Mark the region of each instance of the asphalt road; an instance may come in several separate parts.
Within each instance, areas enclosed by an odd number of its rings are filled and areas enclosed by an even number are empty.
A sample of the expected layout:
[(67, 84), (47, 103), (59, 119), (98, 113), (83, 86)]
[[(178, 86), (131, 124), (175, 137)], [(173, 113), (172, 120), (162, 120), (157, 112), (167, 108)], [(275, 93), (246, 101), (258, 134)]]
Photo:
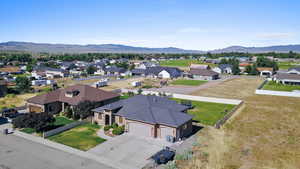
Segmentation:
[(35, 143), (13, 135), (4, 136), (1, 132), (0, 137), (0, 169), (114, 169), (112, 168), (94, 161), (73, 155), (62, 151), (45, 146), (41, 144)]

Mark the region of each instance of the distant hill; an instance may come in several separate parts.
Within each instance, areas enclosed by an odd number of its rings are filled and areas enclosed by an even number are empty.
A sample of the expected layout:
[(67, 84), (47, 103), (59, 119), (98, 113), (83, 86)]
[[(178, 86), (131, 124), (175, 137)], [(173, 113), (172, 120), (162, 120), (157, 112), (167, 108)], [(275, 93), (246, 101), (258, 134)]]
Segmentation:
[(87, 52), (94, 53), (203, 53), (202, 51), (192, 50), (185, 50), (183, 49), (170, 47), (166, 48), (155, 48), (137, 47), (115, 44), (107, 44), (93, 45), (95, 44), (87, 45), (81, 45), (59, 44), (37, 43), (25, 42), (3, 42), (5, 43), (0, 43), (0, 50), (13, 51), (20, 51), (37, 52), (60, 53), (89, 53)]
[(280, 45), (282, 46), (277, 46), (259, 47), (251, 47), (235, 46), (231, 46), (226, 48), (214, 50), (209, 51), (212, 53), (232, 52), (240, 52), (257, 53), (264, 53), (271, 52), (286, 53), (290, 51), (291, 51), (295, 52), (300, 53), (300, 45)]
[(137, 47), (115, 44), (103, 44), (95, 45), (97, 44), (85, 45), (61, 44), (38, 43), (26, 42), (15, 42), (11, 41), (13, 42), (8, 42), (0, 43), (0, 50), (11, 51), (19, 51), (36, 52), (59, 53), (89, 53), (87, 52), (94, 53), (204, 53), (209, 52), (213, 53), (232, 52), (241, 52), (256, 53), (277, 52), (286, 53), (290, 51), (300, 53), (300, 45), (285, 45), (279, 46), (257, 47), (230, 46), (226, 48), (213, 50), (209, 51), (193, 50), (188, 50), (177, 48), (172, 47), (164, 48), (157, 48)]

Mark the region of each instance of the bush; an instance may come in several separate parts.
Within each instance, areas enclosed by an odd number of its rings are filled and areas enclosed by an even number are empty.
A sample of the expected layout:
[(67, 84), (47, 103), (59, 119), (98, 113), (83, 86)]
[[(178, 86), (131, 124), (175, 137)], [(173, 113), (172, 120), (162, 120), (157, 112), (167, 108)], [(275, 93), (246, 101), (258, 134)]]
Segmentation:
[(177, 169), (176, 163), (173, 161), (169, 161), (164, 168), (167, 169)]
[(111, 128), (115, 129), (118, 128), (118, 124), (114, 123), (111, 125)]
[(112, 126), (104, 126), (104, 131), (108, 131), (111, 127)]
[(124, 133), (125, 126), (119, 126), (121, 127), (114, 128), (112, 132), (114, 135), (120, 135)]
[(176, 154), (175, 156), (175, 160), (190, 160), (192, 158), (193, 154), (194, 153), (190, 150), (186, 151), (184, 153), (180, 154)]

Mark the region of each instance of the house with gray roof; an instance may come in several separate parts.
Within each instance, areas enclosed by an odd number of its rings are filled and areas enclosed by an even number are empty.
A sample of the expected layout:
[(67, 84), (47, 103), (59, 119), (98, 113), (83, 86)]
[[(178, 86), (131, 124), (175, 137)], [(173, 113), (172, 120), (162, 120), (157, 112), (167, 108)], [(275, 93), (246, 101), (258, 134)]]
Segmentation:
[(274, 80), (278, 83), (280, 83), (290, 85), (300, 85), (300, 74), (286, 73), (278, 73), (274, 76)]
[(191, 69), (189, 72), (189, 77), (190, 77), (197, 80), (215, 80), (219, 78), (219, 74), (218, 73), (213, 71), (214, 70), (200, 69)]
[(212, 69), (214, 71), (220, 74), (224, 74), (222, 73), (227, 74), (232, 74), (232, 67), (234, 67), (230, 64), (220, 64), (219, 66)]
[(112, 125), (114, 122), (120, 126), (125, 126), (125, 131), (131, 134), (144, 137), (148, 137), (165, 139), (167, 137), (172, 137), (177, 140), (184, 137), (188, 136), (192, 131), (192, 116), (186, 113), (188, 107), (177, 103), (176, 101), (170, 100), (166, 97), (152, 96), (139, 95), (132, 97), (125, 100), (121, 100), (92, 110), (94, 112), (94, 116), (93, 120), (100, 125)]
[(179, 69), (175, 67), (164, 67), (159, 66), (155, 67), (148, 67), (145, 71), (146, 76), (150, 76), (156, 78), (162, 78), (166, 79), (175, 78), (182, 76), (182, 71)]
[(300, 66), (296, 66), (298, 67), (293, 67), (289, 68), (287, 73), (292, 74), (299, 74), (300, 76)]

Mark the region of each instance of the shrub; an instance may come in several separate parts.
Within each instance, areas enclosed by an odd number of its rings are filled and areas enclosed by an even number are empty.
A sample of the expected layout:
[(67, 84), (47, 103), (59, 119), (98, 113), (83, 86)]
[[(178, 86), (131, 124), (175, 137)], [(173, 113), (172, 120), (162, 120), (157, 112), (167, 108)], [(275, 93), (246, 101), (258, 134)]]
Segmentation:
[(104, 131), (108, 131), (111, 127), (112, 126), (104, 126)]
[(167, 169), (177, 169), (176, 163), (173, 161), (169, 161), (165, 166), (164, 168)]
[(175, 156), (175, 160), (188, 160), (192, 158), (193, 154), (194, 153), (190, 150), (185, 151), (184, 153), (180, 154), (176, 154)]
[(111, 128), (115, 129), (118, 128), (118, 124), (114, 123), (111, 125)]
[(121, 127), (114, 128), (112, 132), (114, 135), (120, 135), (124, 133), (125, 126), (119, 126)]

